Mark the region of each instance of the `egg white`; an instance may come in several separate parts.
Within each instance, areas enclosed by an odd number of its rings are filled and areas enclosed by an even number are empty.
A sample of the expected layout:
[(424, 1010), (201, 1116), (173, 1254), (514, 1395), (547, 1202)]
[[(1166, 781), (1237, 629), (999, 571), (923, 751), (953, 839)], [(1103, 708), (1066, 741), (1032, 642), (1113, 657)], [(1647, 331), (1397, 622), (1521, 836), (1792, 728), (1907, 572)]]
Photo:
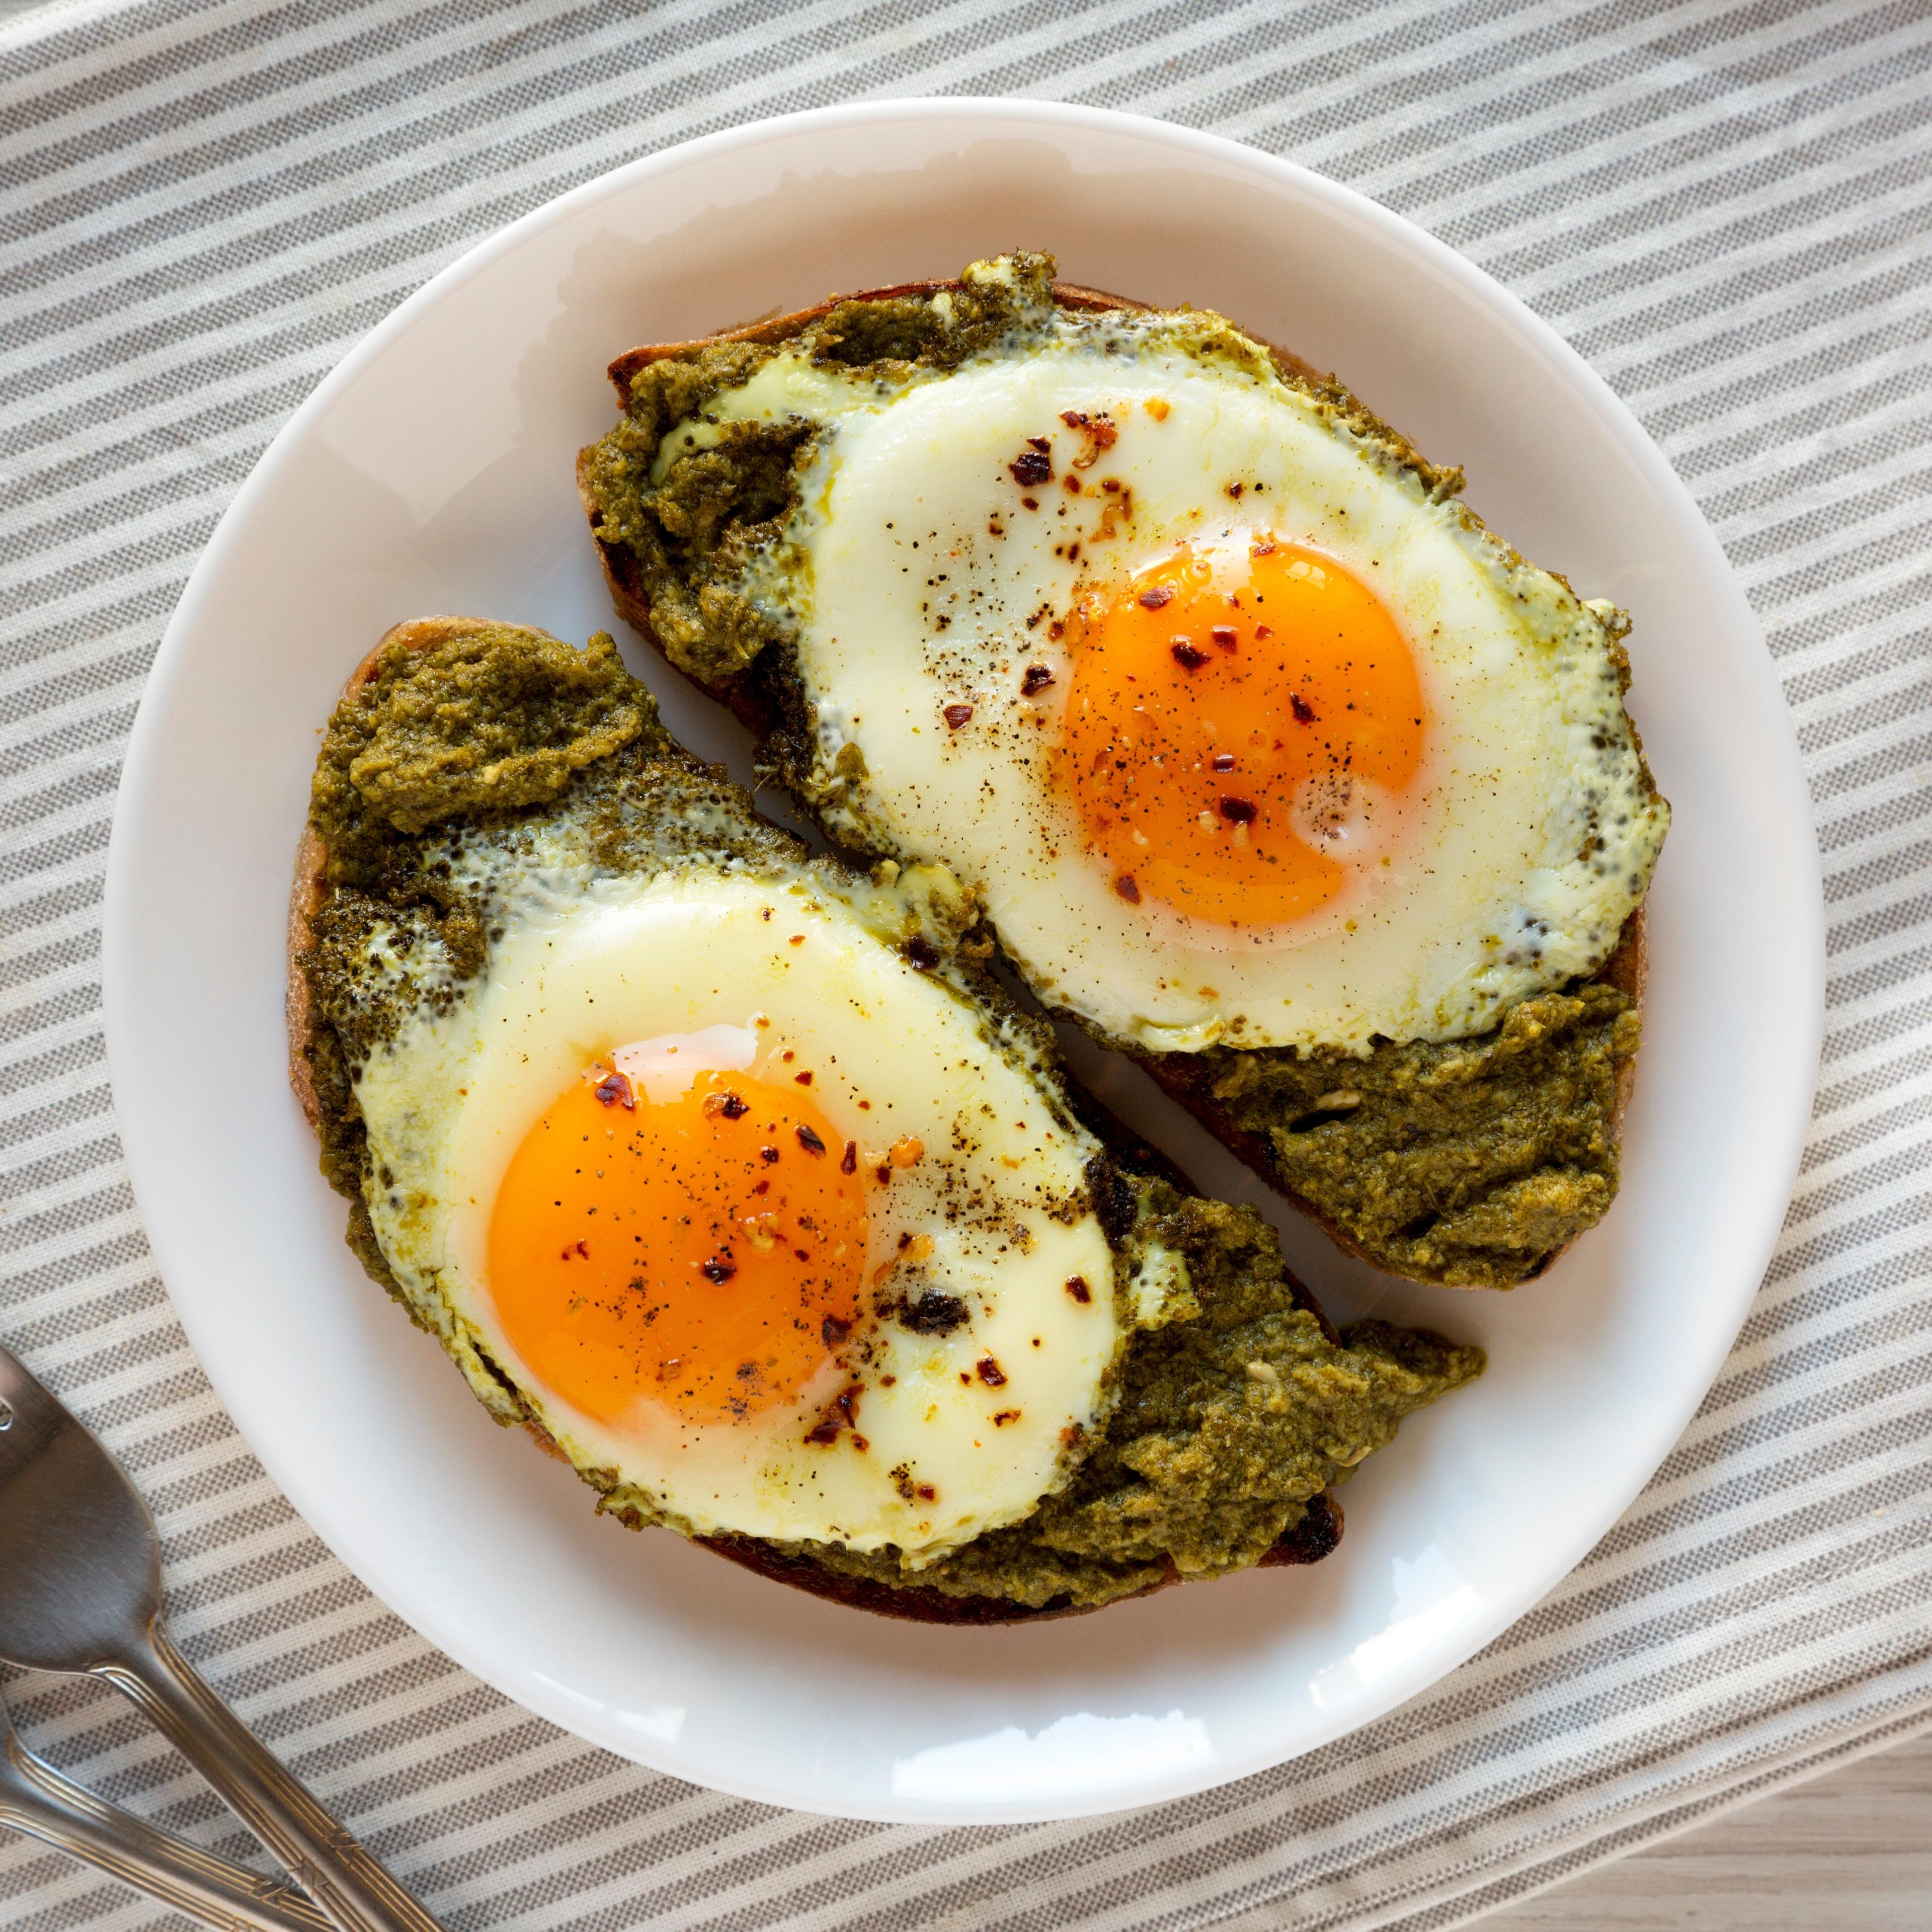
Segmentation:
[[(1035, 989), (1117, 1041), (1143, 1051), (1328, 1043), (1366, 1052), (1373, 1038), (1442, 1040), (1484, 1030), (1509, 1003), (1596, 969), (1646, 890), (1669, 816), (1648, 784), (1622, 701), (1610, 612), (1520, 559), (1336, 409), (1280, 378), (1264, 351), (1213, 318), (1048, 314), (956, 370), (882, 383), (783, 352), (665, 439), (658, 472), (736, 417), (817, 424), (795, 514), (747, 578), (758, 602), (792, 631), (818, 745), (802, 788), (835, 832), (875, 850), (944, 861), (981, 890), (1003, 944)], [(1369, 586), (1398, 622), (1414, 653), (1429, 710), (1425, 768), (1397, 809), (1384, 807), (1348, 889), (1320, 913), (1283, 927), (1238, 931), (1120, 898), (1047, 770), (1070, 668), (1050, 621), (1182, 539), (1265, 532), (1330, 554)], [(1062, 485), (1082, 439), (1060, 420), (1066, 410), (1107, 415), (1119, 432), (1070, 496)], [(1028, 511), (1008, 466), (1033, 436), (1052, 440), (1056, 475)], [(1106, 478), (1132, 490), (1132, 520), (1105, 524)], [(1055, 682), (1030, 699), (1019, 688), (1028, 665), (1046, 666)], [(945, 705), (970, 704), (970, 724), (949, 730)]]
[[(1082, 1185), (1094, 1139), (1052, 1112), (1039, 1086), (942, 978), (919, 970), (882, 938), (868, 908), (807, 874), (790, 880), (674, 868), (650, 878), (587, 876), (567, 824), (506, 854), (472, 840), (456, 870), (489, 873), (499, 930), (484, 974), (437, 1013), (427, 1004), (362, 1070), (357, 1092), (380, 1186), (368, 1201), (379, 1242), (412, 1304), (446, 1311), (458, 1356), (487, 1400), (494, 1364), (578, 1466), (686, 1532), (836, 1541), (860, 1551), (896, 1544), (916, 1562), (1026, 1515), (1067, 1475), (1069, 1433), (1102, 1424), (1122, 1330), (1112, 1252)], [(670, 1095), (706, 1065), (787, 1078), (786, 1049), (814, 1071), (813, 1100), (838, 1132), (872, 1151), (916, 1136), (926, 1154), (871, 1197), (868, 1280), (909, 1231), (931, 1238), (926, 1281), (967, 1304), (970, 1321), (943, 1336), (862, 1322), (850, 1371), (832, 1367), (796, 1401), (732, 1423), (687, 1424), (668, 1408), (641, 1402), (619, 1426), (600, 1424), (547, 1390), (508, 1340), (489, 1293), (487, 1232), (498, 1185), (524, 1134), (591, 1062), (615, 1048), (647, 1090)], [(856, 1374), (859, 1426), (826, 1444), (805, 1439), (827, 1403)], [(1006, 1380), (988, 1388), (975, 1365), (991, 1354)], [(1091, 1286), (1084, 1304), (1066, 1290), (1074, 1275)]]

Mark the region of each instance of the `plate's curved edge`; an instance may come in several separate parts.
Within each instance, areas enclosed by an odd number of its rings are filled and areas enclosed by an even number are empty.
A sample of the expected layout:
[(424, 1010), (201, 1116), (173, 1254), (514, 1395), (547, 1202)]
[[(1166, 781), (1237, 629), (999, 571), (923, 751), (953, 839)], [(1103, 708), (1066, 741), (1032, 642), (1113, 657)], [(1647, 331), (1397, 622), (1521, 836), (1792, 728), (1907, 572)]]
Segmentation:
[[(1739, 631), (1763, 643), (1754, 613), (1700, 507), (1632, 412), (1582, 358), (1524, 302), (1428, 232), (1342, 184), (1221, 136), (1112, 110), (1018, 99), (940, 97), (828, 107), (744, 124), (640, 157), (556, 196), (464, 252), (372, 328), (322, 380), (268, 445), (217, 525), (166, 628), (130, 737), (110, 832), (103, 915), (104, 1028), (116, 1118), (135, 1195), (165, 1283), (192, 1270), (144, 1199), (145, 1132), (132, 1122), (142, 1109), (124, 1015), (132, 957), (128, 876), (134, 808), (154, 749), (155, 694), (172, 679), (199, 601), (249, 512), (314, 421), (421, 317), (531, 235), (655, 176), (814, 131), (911, 118), (1025, 127), (1046, 138), (1081, 128), (1157, 142), (1297, 193), (1372, 230), (1412, 261), (1462, 288), (1514, 332), (1522, 346), (1586, 393), (1630, 459), (1690, 530)], [(1609, 1530), (1616, 1519), (1551, 1548), (1528, 1594), (1464, 1615), (1288, 1753), (1202, 1764), (1122, 1798), (1104, 1789), (1066, 1803), (953, 1809), (910, 1802), (881, 1808), (842, 1807), (836, 1814), (890, 1822), (1004, 1824), (1076, 1817), (1167, 1802), (1281, 1765), (1376, 1720), (1466, 1662), (1545, 1598)], [(594, 1725), (560, 1689), (501, 1656), (398, 1578), (374, 1576), (350, 1556), (349, 1526), (297, 1468), (262, 1450), (248, 1389), (218, 1377), (219, 1341), (171, 1292), (177, 1315), (218, 1394), (268, 1474), (338, 1559), (425, 1638), (508, 1696), (599, 1746), (671, 1776), (700, 1775), (675, 1752), (654, 1752), (615, 1724)], [(1807, 1136), (1824, 1026), (1825, 932), (1822, 873), (1798, 745), (1766, 652), (1765, 677), (1751, 694), (1780, 753), (1775, 779), (1784, 809), (1808, 854), (1804, 982), (1789, 1018), (1805, 1054), (1786, 1124), (1778, 1195), (1788, 1202)], [(1748, 1314), (1782, 1227), (1768, 1224), (1749, 1257), (1741, 1257), (1730, 1319), (1719, 1323), (1685, 1398), (1658, 1415), (1617, 1515), (1640, 1494), (1704, 1399)], [(802, 1809), (797, 1793), (704, 1768), (710, 1786), (754, 1802)]]

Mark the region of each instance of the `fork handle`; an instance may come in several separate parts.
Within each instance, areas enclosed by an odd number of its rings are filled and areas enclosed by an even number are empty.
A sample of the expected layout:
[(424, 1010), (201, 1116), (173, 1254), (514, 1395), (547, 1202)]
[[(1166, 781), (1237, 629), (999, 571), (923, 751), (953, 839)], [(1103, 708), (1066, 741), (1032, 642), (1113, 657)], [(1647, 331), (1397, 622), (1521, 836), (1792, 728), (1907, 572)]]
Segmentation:
[(146, 1823), (68, 1780), (14, 1740), (0, 1751), (0, 1825), (34, 1838), (194, 1919), (226, 1932), (327, 1932), (327, 1922), (293, 1886), (258, 1875)]
[(438, 1923), (261, 1744), (182, 1656), (158, 1618), (147, 1629), (147, 1642), (95, 1666), (94, 1672), (126, 1694), (212, 1786), (310, 1897), (338, 1932), (443, 1932)]

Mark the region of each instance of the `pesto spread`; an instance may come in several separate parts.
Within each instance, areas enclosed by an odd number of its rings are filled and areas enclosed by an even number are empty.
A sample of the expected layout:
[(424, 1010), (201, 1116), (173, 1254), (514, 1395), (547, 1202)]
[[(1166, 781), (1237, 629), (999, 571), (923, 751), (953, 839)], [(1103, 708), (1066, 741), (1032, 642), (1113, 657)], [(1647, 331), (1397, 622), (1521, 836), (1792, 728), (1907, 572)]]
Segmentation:
[[(311, 826), (327, 848), (326, 886), (298, 963), (309, 990), (323, 1172), (352, 1204), (349, 1242), (366, 1266), (454, 1356), (499, 1421), (535, 1423), (513, 1380), (434, 1298), (404, 1294), (376, 1243), (365, 1198), (388, 1180), (372, 1171), (356, 1093), (358, 1070), (422, 1004), (458, 999), (488, 962), (493, 910), (458, 862), (466, 838), (513, 842), (538, 824), (567, 813), (602, 866), (642, 874), (674, 866), (796, 877), (809, 862), (798, 842), (758, 819), (742, 794), (676, 748), (605, 637), (580, 653), (514, 627), (472, 627), (385, 651), (362, 688), (339, 706), (325, 736), (313, 789)], [(1095, 1606), (1178, 1575), (1208, 1577), (1252, 1564), (1301, 1521), (1312, 1499), (1390, 1439), (1402, 1417), (1481, 1372), (1482, 1354), (1429, 1334), (1362, 1322), (1336, 1342), (1298, 1300), (1272, 1232), (1255, 1213), (1189, 1196), (1131, 1144), (1096, 1156), (1088, 1184), (1116, 1256), (1123, 1307), (1141, 1270), (1160, 1256), (1170, 1286), (1124, 1343), (1105, 1426), (1070, 1448), (1071, 1479), (1022, 1524), (989, 1532), (926, 1568), (909, 1568), (892, 1549), (862, 1555), (835, 1544), (788, 1546), (833, 1574), (1024, 1606)], [(950, 920), (941, 908), (907, 933), (903, 947), (922, 968), (944, 974), (1006, 1050), (1025, 1055), (1048, 1100), (1069, 1106), (1045, 1026), (1014, 1012), (980, 967), (967, 910)], [(633, 1526), (668, 1520), (650, 1498), (602, 1469), (579, 1468), (606, 1509)]]
[(1640, 1024), (1630, 996), (1610, 984), (1588, 981), (1567, 992), (1523, 999), (1488, 1034), (1449, 1043), (1380, 1042), (1365, 1059), (1326, 1050), (1211, 1051), (1201, 1056), (1200, 1091), (1226, 1122), (1263, 1143), (1281, 1184), (1312, 1204), (1378, 1262), (1404, 1274), (1462, 1287), (1510, 1287), (1602, 1216), (1616, 1192), (1618, 1150), (1613, 1124), (1619, 1068), (1636, 1052)]

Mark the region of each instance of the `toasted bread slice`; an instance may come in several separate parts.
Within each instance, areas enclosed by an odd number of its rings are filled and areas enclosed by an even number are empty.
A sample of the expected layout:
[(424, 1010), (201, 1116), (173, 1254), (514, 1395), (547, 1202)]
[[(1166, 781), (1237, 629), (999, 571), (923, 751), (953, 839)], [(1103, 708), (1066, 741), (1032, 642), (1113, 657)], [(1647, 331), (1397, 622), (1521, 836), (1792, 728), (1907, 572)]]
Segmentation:
[[(910, 1621), (977, 1625), (1032, 1622), (1103, 1607), (1056, 1599), (1036, 1608), (994, 1597), (961, 1596), (927, 1586), (893, 1586), (832, 1572), (790, 1551), (746, 1537), (720, 1536), (694, 1539), (716, 1553), (760, 1575), (848, 1606)], [(314, 1075), (318, 1016), (305, 964), (314, 951), (314, 924), (329, 895), (328, 852), (311, 826), (305, 826), (298, 844), (289, 910), (286, 1011), (290, 1084), (310, 1126), (320, 1130), (322, 1112)], [(547, 633), (469, 617), (440, 616), (413, 620), (394, 626), (351, 674), (343, 688), (343, 699), (352, 699), (364, 688), (380, 662), (394, 647), (422, 651), (484, 631), (518, 631), (539, 639)], [(1322, 1491), (1310, 1500), (1302, 1519), (1259, 1559), (1264, 1568), (1317, 1562), (1337, 1546), (1342, 1530), (1342, 1512), (1331, 1492)], [(1158, 1175), (1184, 1194), (1197, 1192), (1176, 1168), (1076, 1089), (1071, 1096), (1083, 1121), (1130, 1171)], [(1286, 1277), (1294, 1305), (1314, 1316), (1330, 1342), (1340, 1341), (1334, 1325), (1304, 1285), (1291, 1274)], [(570, 1459), (526, 1405), (517, 1418), (544, 1451), (567, 1462)], [(1165, 1577), (1134, 1594), (1142, 1596), (1183, 1580), (1170, 1561)]]
[[(578, 484), (614, 607), (622, 620), (689, 682), (726, 706), (762, 745), (788, 726), (760, 660), (736, 674), (710, 680), (693, 675), (676, 663), (657, 634), (634, 555), (602, 538), (600, 508), (588, 479), (594, 445), (579, 452)], [(1344, 1250), (1380, 1268), (1400, 1272), (1387, 1252), (1373, 1253), (1330, 1214), (1294, 1188), (1264, 1138), (1241, 1126), (1214, 1098), (1213, 1076), (1203, 1059), (1190, 1054), (1129, 1052), (1161, 1087), (1299, 1211), (1313, 1220)], [(640, 346), (616, 357), (607, 370), (621, 406), (628, 406), (634, 378), (652, 364), (724, 343), (782, 344), (844, 304), (934, 295), (964, 286), (955, 279), (908, 283), (828, 298), (812, 307), (687, 341)], [(1454, 496), (1463, 488), (1461, 471), (1432, 464), (1334, 376), (1323, 374), (1290, 350), (1264, 344), (1282, 375), (1317, 394), (1348, 421), (1388, 446), (1436, 497)], [(1640, 1011), (1648, 968), (1645, 915), (1640, 903), (1627, 920), (1612, 953), (1592, 979), (1628, 996)], [(1531, 1258), (1510, 1280), (1454, 1280), (1441, 1272), (1414, 1271), (1409, 1278), (1453, 1287), (1514, 1286), (1543, 1274), (1588, 1228)], [(1150, 304), (1075, 284), (1055, 283), (1053, 298), (1066, 310), (1150, 312)], [(1618, 1145), (1635, 1074), (1634, 1054), (1618, 1064), (1608, 1124), (1612, 1148)], [(801, 809), (818, 822), (808, 800), (796, 800)]]

